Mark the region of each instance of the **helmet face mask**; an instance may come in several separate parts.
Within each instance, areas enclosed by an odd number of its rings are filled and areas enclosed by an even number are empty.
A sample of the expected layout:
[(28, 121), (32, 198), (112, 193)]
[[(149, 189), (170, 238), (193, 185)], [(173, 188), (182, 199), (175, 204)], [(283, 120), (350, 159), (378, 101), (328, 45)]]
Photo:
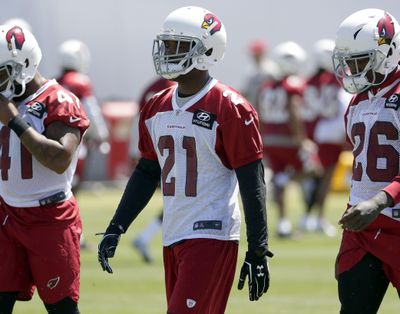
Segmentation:
[(336, 42), (336, 46), (332, 57), (334, 69), (337, 79), (343, 86), (346, 91), (353, 94), (360, 93), (367, 90), (371, 87), (380, 85), (385, 81), (388, 75), (396, 69), (400, 60), (400, 54), (399, 50), (400, 40), (399, 36), (400, 27), (396, 20), (385, 11), (377, 9), (366, 9), (357, 12), (351, 15), (343, 21), (339, 28)]
[(377, 69), (379, 69), (384, 61), (385, 57), (380, 51), (372, 50), (373, 51), (363, 52), (351, 55), (347, 54), (342, 54), (336, 51), (333, 56), (334, 71), (338, 81), (343, 83), (345, 90), (351, 93), (359, 93), (368, 89), (372, 86), (380, 85), (384, 81), (386, 77), (378, 74)]
[(13, 72), (14, 67), (7, 63), (0, 66), (0, 93), (2, 93), (6, 91), (11, 89), (13, 84), (14, 79), (13, 76)]
[[(153, 60), (157, 74), (161, 75), (167, 78), (172, 79), (189, 72), (195, 67), (192, 59), (205, 53), (207, 49), (206, 49), (201, 41), (195, 37), (163, 34), (162, 35), (158, 35), (153, 44)], [(168, 47), (172, 44), (173, 48)]]
[(223, 58), (226, 45), (226, 34), (224, 26), (218, 18), (212, 13), (200, 7), (182, 7), (172, 12), (167, 16), (159, 33), (153, 43), (153, 50), (152, 55), (156, 73), (167, 79), (173, 79), (186, 74), (195, 69), (206, 71)]

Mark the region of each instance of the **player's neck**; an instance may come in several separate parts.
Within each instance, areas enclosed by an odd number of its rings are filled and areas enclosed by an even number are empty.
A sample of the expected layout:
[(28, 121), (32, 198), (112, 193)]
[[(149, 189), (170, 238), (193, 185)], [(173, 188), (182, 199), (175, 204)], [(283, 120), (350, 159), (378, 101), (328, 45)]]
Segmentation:
[(208, 82), (210, 78), (208, 71), (204, 71), (194, 70), (189, 73), (183, 76), (176, 80), (178, 84), (178, 92), (181, 97), (190, 96), (195, 94), (199, 92)]

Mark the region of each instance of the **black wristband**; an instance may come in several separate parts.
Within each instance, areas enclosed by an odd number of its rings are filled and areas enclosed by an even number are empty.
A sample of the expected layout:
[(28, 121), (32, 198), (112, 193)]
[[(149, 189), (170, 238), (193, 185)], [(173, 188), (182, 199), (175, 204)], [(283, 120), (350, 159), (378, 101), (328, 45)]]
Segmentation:
[(109, 226), (107, 228), (105, 234), (116, 234), (121, 235), (119, 234), (125, 233), (125, 232), (124, 228), (120, 225), (114, 224), (116, 223), (111, 222)]
[(9, 121), (8, 126), (8, 127), (16, 133), (19, 138), (30, 126), (20, 115), (17, 115)]

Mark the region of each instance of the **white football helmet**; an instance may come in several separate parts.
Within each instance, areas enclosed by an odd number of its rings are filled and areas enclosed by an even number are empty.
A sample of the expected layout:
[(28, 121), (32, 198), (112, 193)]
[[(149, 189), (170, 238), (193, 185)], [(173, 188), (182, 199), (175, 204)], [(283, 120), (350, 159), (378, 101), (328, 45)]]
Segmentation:
[[(207, 70), (224, 57), (226, 42), (226, 34), (225, 27), (217, 16), (208, 10), (198, 7), (190, 6), (192, 7), (183, 7), (173, 11), (165, 19), (162, 29), (154, 41), (153, 46), (153, 57), (156, 73), (167, 79), (173, 79), (188, 73), (193, 69), (203, 70)], [(176, 48), (171, 51), (168, 47), (168, 41), (176, 41)], [(182, 47), (189, 47), (183, 51)]]
[[(339, 27), (335, 44), (336, 44), (333, 56), (334, 70), (338, 80), (349, 93), (359, 93), (368, 89), (372, 86), (377, 86), (385, 81), (389, 73), (396, 69), (400, 60), (400, 53), (399, 49), (400, 41), (399, 34), (400, 30), (399, 25), (395, 18), (387, 12), (379, 9), (366, 9), (355, 12), (344, 20)], [(366, 75), (370, 71), (372, 78), (368, 79)], [(382, 74), (382, 78), (378, 79), (376, 73)], [(349, 63), (353, 68), (353, 72), (350, 70)], [(366, 66), (361, 65), (366, 62)]]
[[(41, 60), (42, 55), (41, 50), (35, 38), (31, 32), (19, 26), (0, 25), (0, 77), (2, 78), (0, 82), (0, 92), (10, 99), (22, 95), (25, 91), (26, 85), (34, 78)], [(20, 84), (22, 89), (16, 89), (16, 83)]]
[(328, 39), (321, 39), (314, 43), (312, 50), (313, 56), (316, 64), (318, 68), (321, 68), (327, 71), (332, 72), (333, 72), (332, 54), (335, 47), (335, 43), (334, 40)]
[(91, 57), (90, 58), (90, 53), (89, 49), (86, 44), (78, 40), (68, 40), (64, 42), (59, 46), (59, 54), (61, 66), (64, 69), (73, 70), (82, 73), (86, 74), (89, 70)]
[(292, 75), (299, 75), (306, 60), (306, 54), (304, 50), (301, 46), (296, 43), (292, 41), (288, 41), (280, 44), (273, 48), (271, 52), (271, 58), (277, 65), (279, 69), (279, 76), (284, 77)]

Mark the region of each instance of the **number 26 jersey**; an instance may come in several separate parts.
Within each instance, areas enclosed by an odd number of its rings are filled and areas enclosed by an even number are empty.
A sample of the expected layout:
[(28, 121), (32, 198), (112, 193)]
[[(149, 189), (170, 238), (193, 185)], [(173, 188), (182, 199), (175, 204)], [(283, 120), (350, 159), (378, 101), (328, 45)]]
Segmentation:
[[(381, 190), (385, 188), (399, 175), (400, 164), (400, 71), (391, 75), (374, 95), (368, 91), (362, 93), (354, 97), (349, 106), (345, 115), (346, 130), (348, 141), (352, 144), (354, 157), (352, 181), (349, 201), (350, 205), (355, 205), (362, 201), (367, 200), (374, 196)], [(388, 208), (384, 209), (381, 213), (395, 219), (400, 221), (400, 215), (397, 214), (400, 204), (397, 204), (395, 210)]]

